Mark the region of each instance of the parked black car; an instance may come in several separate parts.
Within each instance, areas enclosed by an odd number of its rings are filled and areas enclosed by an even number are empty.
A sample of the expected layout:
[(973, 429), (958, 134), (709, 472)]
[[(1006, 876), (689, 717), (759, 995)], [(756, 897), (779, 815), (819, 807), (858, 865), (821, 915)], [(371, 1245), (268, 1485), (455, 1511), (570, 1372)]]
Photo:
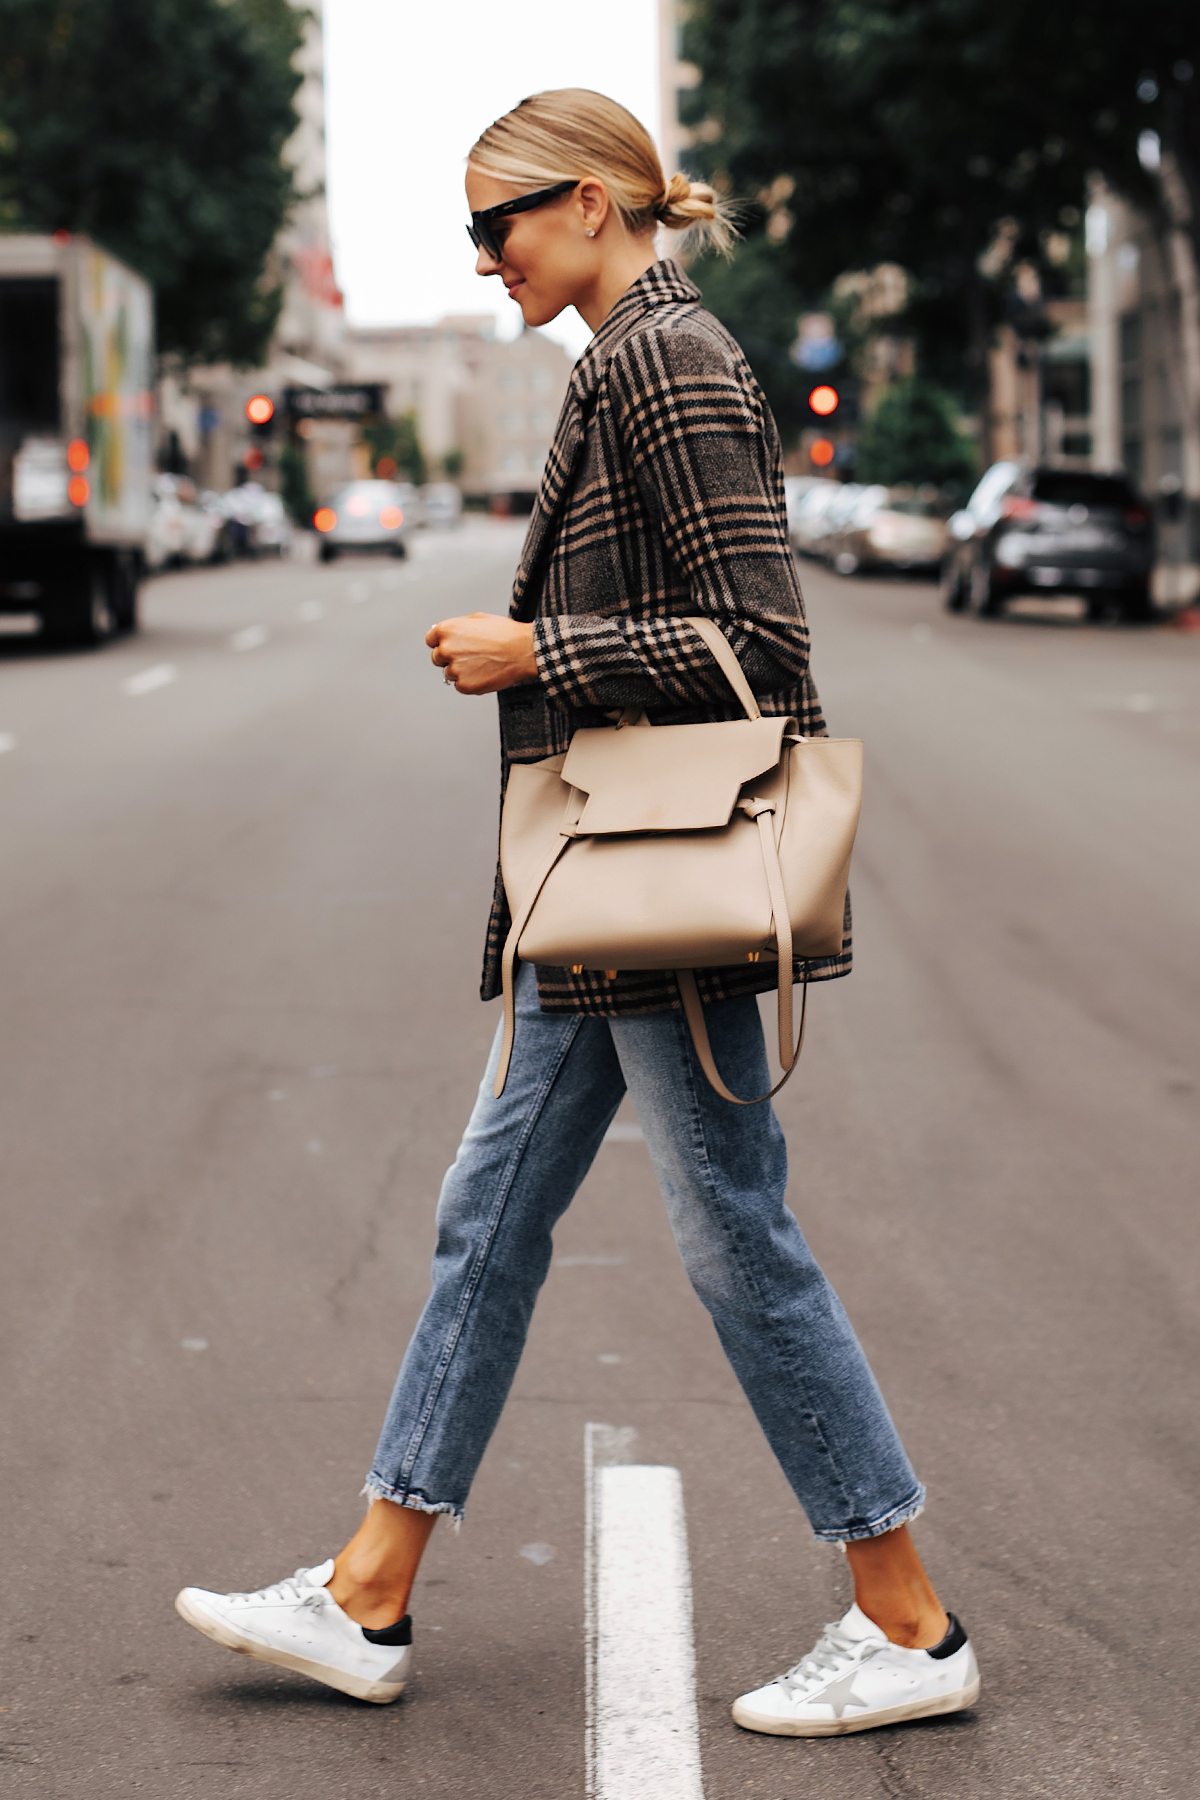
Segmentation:
[(996, 615), (1019, 593), (1076, 594), (1085, 598), (1091, 618), (1145, 620), (1155, 616), (1150, 587), (1154, 548), (1151, 511), (1124, 476), (999, 462), (988, 469), (965, 508), (950, 519), (951, 545), (943, 566), (943, 597), (948, 610)]

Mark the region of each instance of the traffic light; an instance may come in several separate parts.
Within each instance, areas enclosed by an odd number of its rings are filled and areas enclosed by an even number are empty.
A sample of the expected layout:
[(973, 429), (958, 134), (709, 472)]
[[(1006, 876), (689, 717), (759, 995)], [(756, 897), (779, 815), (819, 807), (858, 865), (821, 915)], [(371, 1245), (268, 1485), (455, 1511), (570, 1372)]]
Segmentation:
[(273, 431), (275, 407), (270, 397), (264, 394), (255, 394), (246, 403), (245, 412), (251, 428), (252, 435), (256, 437), (269, 437)]
[(824, 418), (831, 416), (839, 408), (840, 398), (838, 391), (830, 384), (820, 384), (811, 391), (808, 397), (809, 410), (817, 417)]

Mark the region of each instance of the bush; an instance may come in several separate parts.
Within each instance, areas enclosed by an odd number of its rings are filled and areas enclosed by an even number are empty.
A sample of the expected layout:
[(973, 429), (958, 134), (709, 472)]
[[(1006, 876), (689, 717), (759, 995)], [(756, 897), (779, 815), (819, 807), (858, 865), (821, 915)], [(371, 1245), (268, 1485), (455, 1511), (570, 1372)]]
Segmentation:
[[(416, 411), (410, 410), (394, 418), (385, 418), (363, 429), (363, 439), (369, 451), (373, 473), (379, 473), (379, 465), (382, 461), (385, 466), (383, 473), (389, 478), (401, 477), (419, 485), (427, 479), (427, 463), (420, 441)], [(388, 462), (395, 465), (394, 473), (386, 466)]]
[(917, 376), (888, 388), (860, 434), (854, 477), (864, 483), (932, 485), (962, 491), (974, 481), (978, 469), (975, 447), (957, 428), (952, 400), (945, 390)]

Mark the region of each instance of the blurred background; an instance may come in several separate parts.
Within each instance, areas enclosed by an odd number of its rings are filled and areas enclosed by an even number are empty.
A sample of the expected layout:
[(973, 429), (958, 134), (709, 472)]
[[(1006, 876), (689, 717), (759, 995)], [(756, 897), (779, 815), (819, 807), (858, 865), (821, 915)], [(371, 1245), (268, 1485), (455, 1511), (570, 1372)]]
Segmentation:
[[(1022, 589), (1078, 587), (1094, 612), (1187, 608), (1200, 590), (1200, 328), (1195, 270), (1200, 188), (1200, 106), (1187, 7), (1086, 9), (918, 3), (868, 9), (767, 0), (615, 0), (600, 25), (581, 7), (531, 0), (501, 10), (474, 0), (431, 13), (367, 0), (295, 8), (285, 0), (65, 0), (59, 5), (4, 0), (0, 104), (1, 355), (0, 527), (70, 521), (98, 546), (114, 618), (127, 617), (137, 567), (278, 550), (352, 479), (441, 486), (440, 506), (528, 510), (584, 325), (574, 315), (525, 334), (495, 284), (479, 285), (463, 244), (462, 162), (480, 124), (535, 88), (585, 79), (625, 102), (657, 132), (665, 165), (704, 177), (741, 204), (744, 237), (732, 260), (686, 258), (707, 302), (738, 337), (767, 393), (784, 437), (798, 547), (846, 572), (869, 565), (946, 569), (950, 603), (1007, 604)], [(1021, 493), (1059, 544), (1039, 557), (1000, 512), (1035, 468), (1074, 473), (1075, 482)], [(85, 242), (149, 285), (86, 319)], [(103, 435), (125, 434), (121, 493), (69, 459), (103, 454)], [(1009, 538), (1007, 566), (987, 547), (984, 595), (967, 542), (983, 524)], [(1012, 474), (970, 518), (961, 511), (983, 473), (1003, 462)], [(53, 349), (56, 279), (80, 289)], [(1087, 473), (1121, 474), (1125, 488), (1090, 488)], [(9, 569), (8, 588), (39, 579), (32, 566)]]

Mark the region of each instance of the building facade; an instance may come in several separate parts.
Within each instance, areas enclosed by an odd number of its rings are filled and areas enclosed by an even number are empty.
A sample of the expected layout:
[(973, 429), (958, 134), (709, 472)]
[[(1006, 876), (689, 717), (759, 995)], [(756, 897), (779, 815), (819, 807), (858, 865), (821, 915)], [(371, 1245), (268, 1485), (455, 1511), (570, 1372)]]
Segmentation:
[(1164, 230), (1096, 181), (1087, 214), (1089, 278), (1088, 328), (1092, 398), (1092, 461), (1098, 468), (1123, 468), (1156, 508), (1160, 562), (1155, 576), (1157, 599), (1166, 604), (1185, 604), (1200, 598), (1200, 308), (1194, 251), (1184, 227), (1187, 201), (1168, 164), (1160, 170), (1169, 215), (1174, 221)]
[(448, 317), (433, 325), (354, 329), (350, 334), (350, 360), (354, 381), (383, 383), (388, 389), (388, 411), (393, 416), (415, 413), (420, 441), (433, 473), (451, 471), (468, 496), (479, 497), (508, 496), (519, 505), (536, 492), (573, 365), (567, 350), (536, 330), (526, 330), (513, 340), (497, 339), (492, 315)]

